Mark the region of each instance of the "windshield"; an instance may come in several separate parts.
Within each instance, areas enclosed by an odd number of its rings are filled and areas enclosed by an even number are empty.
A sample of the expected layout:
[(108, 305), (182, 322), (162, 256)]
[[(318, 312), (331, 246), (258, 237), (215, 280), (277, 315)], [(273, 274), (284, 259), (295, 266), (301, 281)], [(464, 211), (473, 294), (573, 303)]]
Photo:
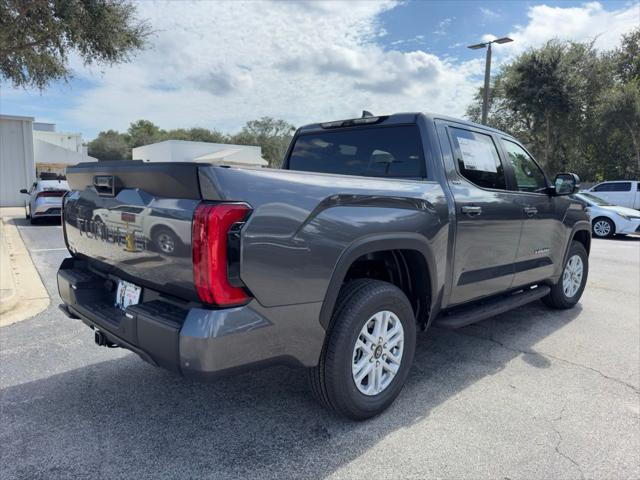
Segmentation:
[(611, 204), (600, 198), (590, 194), (585, 193), (581, 193), (575, 195), (577, 198), (587, 202), (588, 203), (593, 204), (597, 206), (613, 206), (613, 204)]

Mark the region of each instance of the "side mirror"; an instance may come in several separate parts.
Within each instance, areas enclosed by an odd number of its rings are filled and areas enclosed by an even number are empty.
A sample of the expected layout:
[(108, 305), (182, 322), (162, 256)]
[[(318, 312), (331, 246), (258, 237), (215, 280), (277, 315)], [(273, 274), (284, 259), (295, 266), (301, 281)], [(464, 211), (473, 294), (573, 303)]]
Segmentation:
[(572, 173), (559, 173), (556, 177), (554, 183), (554, 192), (556, 196), (569, 195), (578, 192), (579, 188), (580, 180), (576, 174)]
[(28, 194), (28, 193), (27, 189), (22, 189), (21, 188), (20, 193), (24, 194)]

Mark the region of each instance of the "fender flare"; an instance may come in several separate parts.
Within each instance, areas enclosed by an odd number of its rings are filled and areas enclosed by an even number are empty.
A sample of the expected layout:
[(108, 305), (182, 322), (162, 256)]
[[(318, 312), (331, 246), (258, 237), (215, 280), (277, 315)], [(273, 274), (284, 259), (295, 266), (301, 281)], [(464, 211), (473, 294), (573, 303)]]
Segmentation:
[(425, 237), (417, 233), (407, 232), (405, 233), (383, 234), (375, 234), (360, 238), (349, 245), (339, 257), (330, 280), (323, 302), (320, 313), (320, 322), (325, 330), (329, 329), (332, 315), (339, 293), (349, 268), (355, 260), (365, 254), (388, 250), (414, 250), (422, 254), (427, 264), (431, 290), (430, 295), (431, 311), (437, 298), (437, 279), (435, 263), (432, 249)]
[[(591, 239), (591, 222), (586, 220), (580, 220), (574, 224), (568, 237), (568, 240), (565, 247), (562, 263), (558, 272), (554, 277), (554, 285), (558, 281), (561, 275), (569, 253), (571, 243), (574, 239), (577, 232), (582, 231), (586, 231)], [(590, 247), (587, 252), (589, 255), (590, 251)]]

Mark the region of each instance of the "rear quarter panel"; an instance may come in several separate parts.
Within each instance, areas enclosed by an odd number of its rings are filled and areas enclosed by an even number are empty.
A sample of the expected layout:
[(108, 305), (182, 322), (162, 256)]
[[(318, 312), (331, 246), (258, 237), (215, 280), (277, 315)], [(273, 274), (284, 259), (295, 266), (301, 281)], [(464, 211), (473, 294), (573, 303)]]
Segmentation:
[[(383, 234), (417, 234), (424, 238), (425, 248), (431, 251), (446, 252), (448, 236), (448, 209), (444, 193), (439, 183), (426, 180), (395, 180), (264, 169), (259, 170), (211, 168), (201, 170), (201, 190), (213, 200), (219, 199), (244, 201), (250, 204), (253, 211), (242, 232), (242, 257), (241, 278), (259, 302), (268, 307), (293, 304), (319, 302), (323, 301), (334, 271), (342, 254), (352, 245)], [(446, 255), (435, 257), (432, 275), (435, 284), (443, 285)]]

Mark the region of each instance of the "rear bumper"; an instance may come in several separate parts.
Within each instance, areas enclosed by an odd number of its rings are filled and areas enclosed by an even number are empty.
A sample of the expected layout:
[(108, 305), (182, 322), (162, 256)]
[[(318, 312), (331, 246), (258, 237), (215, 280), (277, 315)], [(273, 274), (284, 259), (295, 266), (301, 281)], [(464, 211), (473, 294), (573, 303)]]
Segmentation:
[(61, 200), (53, 201), (55, 202), (50, 201), (36, 200), (32, 207), (32, 215), (38, 217), (55, 216), (60, 217), (61, 213), (62, 204)]
[(135, 352), (145, 361), (191, 378), (204, 379), (273, 364), (284, 364), (307, 367), (316, 365), (324, 339), (324, 331), (318, 322), (320, 305), (311, 304), (265, 309), (254, 301), (242, 307), (212, 310), (190, 303), (182, 303), (145, 288), (140, 304), (128, 307), (124, 312), (114, 306), (115, 288), (114, 278), (100, 275), (88, 269), (85, 262), (69, 258), (63, 261), (57, 276), (59, 293), (64, 303), (61, 307), (68, 316), (80, 319), (94, 330), (98, 330), (112, 343)]

